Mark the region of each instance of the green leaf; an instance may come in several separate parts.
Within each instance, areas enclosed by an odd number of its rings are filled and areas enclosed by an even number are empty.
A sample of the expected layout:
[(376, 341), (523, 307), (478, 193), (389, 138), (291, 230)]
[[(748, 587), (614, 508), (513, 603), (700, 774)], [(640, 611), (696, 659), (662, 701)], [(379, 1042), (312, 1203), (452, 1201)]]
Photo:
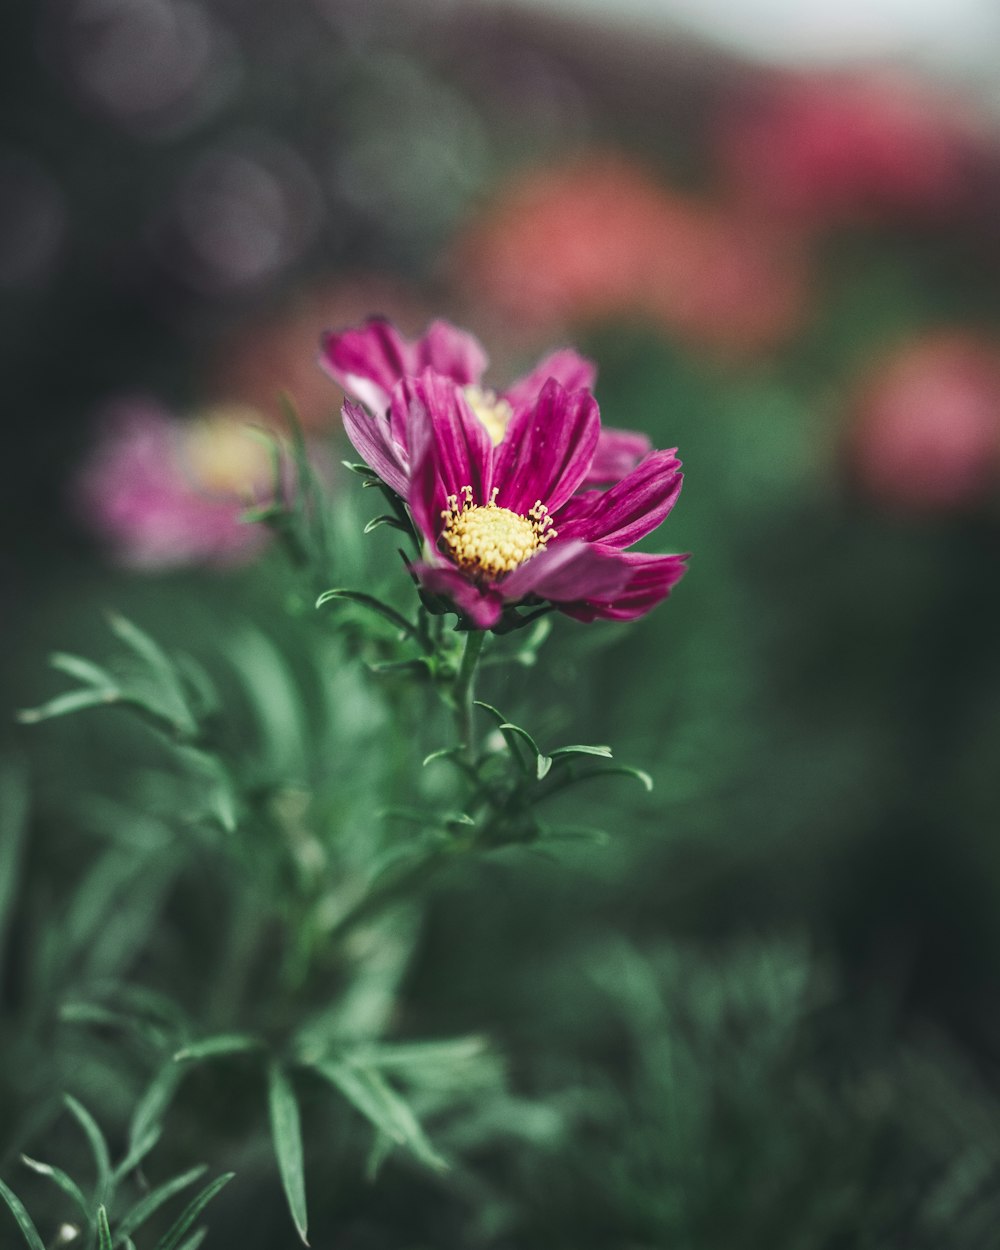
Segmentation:
[(553, 759), (576, 754), (612, 758), (612, 750), (610, 746), (604, 745), (594, 745), (574, 744), (555, 749), (550, 753)]
[(37, 707), (19, 710), (16, 715), (18, 722), (25, 724), (33, 724), (93, 707), (114, 705), (122, 700), (121, 692), (114, 689), (99, 690), (95, 689), (83, 689), (71, 691), (56, 697)]
[(344, 460), (340, 463), (351, 472), (359, 476), (375, 481), (379, 480), (374, 472), (367, 464)]
[[(164, 1065), (152, 1080), (134, 1110), (129, 1127), (129, 1146), (127, 1159), (141, 1159), (139, 1152), (154, 1133), (158, 1136), (161, 1129), (163, 1117), (185, 1073), (183, 1068), (171, 1061)], [(116, 1170), (116, 1176), (126, 1175), (121, 1164)]]
[(198, 1250), (208, 1234), (208, 1228), (202, 1228), (195, 1231), (193, 1235), (186, 1240), (177, 1250)]
[(77, 679), (87, 685), (105, 689), (115, 689), (117, 685), (115, 678), (105, 669), (89, 660), (72, 654), (61, 652), (54, 652), (48, 657), (51, 667)]
[(50, 1179), (72, 1199), (79, 1209), (89, 1224), (91, 1217), (91, 1207), (76, 1182), (61, 1169), (34, 1159), (22, 1153), (21, 1161), (28, 1167), (37, 1173)]
[(156, 681), (160, 691), (168, 700), (170, 718), (176, 722), (178, 729), (188, 735), (193, 735), (198, 728), (190, 710), (178, 668), (154, 639), (125, 617), (116, 613), (109, 613), (108, 621), (113, 633), (143, 661)]
[(480, 1034), (460, 1038), (421, 1042), (384, 1044), (376, 1043), (360, 1048), (350, 1056), (348, 1062), (357, 1062), (379, 1068), (419, 1068), (423, 1066), (449, 1066), (466, 1062), (481, 1056), (489, 1050), (489, 1040)]
[(62, 1005), (58, 1013), (60, 1020), (65, 1023), (90, 1025), (114, 1028), (135, 1033), (159, 1048), (166, 1045), (168, 1034), (162, 1027), (132, 1014), (105, 1007), (99, 1004), (79, 1002), (70, 1002)]
[(106, 1209), (104, 1205), (100, 1205), (97, 1214), (97, 1228), (98, 1250), (112, 1250), (112, 1242)]
[(343, 599), (356, 603), (390, 622), (399, 630), (423, 644), (416, 627), (393, 608), (373, 596), (360, 592), (344, 589), (335, 588), (323, 592), (316, 601), (316, 607), (318, 608), (333, 600)]
[(536, 745), (526, 731), (521, 730), (519, 735), (499, 710), (489, 704), (479, 700), (474, 700), (474, 704), (490, 713), (498, 721), (498, 728), (510, 753), (521, 771), (528, 777), (532, 771), (529, 767), (518, 744), (518, 736), (523, 735), (527, 737), (529, 745), (535, 756), (537, 769), (537, 759), (540, 754)]
[(539, 794), (538, 799), (545, 798), (558, 791), (589, 780), (606, 778), (618, 775), (632, 777), (639, 781), (647, 792), (653, 791), (653, 779), (648, 773), (641, 769), (625, 765), (615, 765), (607, 768), (596, 768), (583, 772), (561, 777), (555, 786), (546, 792)]
[(550, 770), (553, 762), (549, 756), (540, 753), (537, 757), (536, 762), (536, 768), (537, 780), (542, 781)]
[(277, 1063), (269, 1066), (269, 1106), (272, 1137), (282, 1183), (292, 1218), (302, 1242), (308, 1246), (307, 1227), (308, 1223), (303, 1165), (303, 1152), (299, 1110), (293, 1089), (285, 1071)]
[(97, 1123), (83, 1105), (71, 1095), (64, 1094), (64, 1104), (79, 1123), (88, 1139), (94, 1159), (96, 1171), (96, 1182), (95, 1186), (96, 1200), (102, 1202), (107, 1199), (111, 1176), (111, 1163), (107, 1142)]
[(199, 1165), (163, 1183), (142, 1198), (123, 1218), (117, 1230), (116, 1244), (122, 1241), (142, 1225), (164, 1204), (181, 1191), (201, 1178), (207, 1169), (207, 1165)]
[(44, 1244), (35, 1226), (23, 1205), (13, 1192), (0, 1179), (0, 1194), (13, 1214), (24, 1237), (31, 1250), (45, 1250)]
[(378, 1129), (399, 1145), (407, 1147), (420, 1160), (437, 1171), (447, 1168), (447, 1163), (434, 1149), (407, 1102), (393, 1089), (377, 1070), (367, 1065), (346, 1062), (324, 1061), (315, 1065), (314, 1070), (338, 1089), (350, 1103)]
[(403, 532), (408, 532), (408, 528), (396, 517), (388, 514), (383, 514), (372, 519), (364, 526), (363, 533), (368, 534), (381, 527), (387, 526)]
[(175, 1053), (173, 1057), (176, 1062), (208, 1059), (264, 1049), (264, 1042), (259, 1038), (250, 1034), (231, 1033), (216, 1035), (190, 1043)]
[(235, 1174), (230, 1172), (221, 1175), (213, 1181), (194, 1198), (175, 1223), (157, 1243), (155, 1250), (180, 1250), (182, 1240), (189, 1231), (203, 1210), (222, 1188), (232, 1180)]

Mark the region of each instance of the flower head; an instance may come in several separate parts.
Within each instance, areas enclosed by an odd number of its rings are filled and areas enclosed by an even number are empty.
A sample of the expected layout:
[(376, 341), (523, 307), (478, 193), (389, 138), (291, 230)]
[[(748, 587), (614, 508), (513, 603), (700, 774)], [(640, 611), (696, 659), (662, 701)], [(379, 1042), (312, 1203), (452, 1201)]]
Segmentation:
[[(680, 464), (673, 450), (651, 452), (607, 490), (579, 490), (588, 480), (602, 437), (597, 403), (585, 387), (568, 388), (552, 376), (539, 387), (532, 402), (517, 403), (501, 440), (495, 443), (460, 383), (427, 367), (419, 376), (405, 379), (394, 388), (389, 419), (409, 453), (410, 467), (402, 492), (423, 545), (423, 558), (413, 569), (423, 589), (446, 600), (476, 629), (493, 629), (510, 607), (547, 603), (578, 619), (633, 619), (659, 603), (683, 574), (686, 556), (634, 554), (624, 550), (657, 526), (671, 510), (681, 488)], [(371, 419), (349, 400), (343, 409), (349, 436), (366, 460), (371, 447)], [(386, 480), (376, 458), (367, 461)]]
[(121, 399), (105, 415), (101, 437), (83, 471), (77, 489), (78, 505), (86, 522), (107, 540), (120, 563), (136, 568), (154, 569), (199, 564), (223, 565), (244, 562), (259, 550), (265, 536), (261, 527), (240, 523), (241, 510), (272, 483), (267, 450), (248, 435), (247, 422), (260, 420), (252, 409), (227, 407), (207, 409), (196, 420), (180, 421), (149, 399)]
[[(569, 348), (550, 353), (528, 374), (500, 393), (481, 385), (489, 359), (476, 337), (442, 320), (434, 321), (420, 338), (408, 341), (386, 318), (371, 317), (361, 326), (325, 335), (320, 364), (350, 398), (366, 406), (369, 414), (352, 404), (343, 414), (352, 442), (365, 459), (402, 498), (407, 496), (412, 454), (407, 442), (407, 423), (396, 393), (399, 384), (428, 370), (460, 387), (466, 408), (482, 426), (494, 446), (502, 445), (517, 416), (536, 405), (544, 383), (553, 378), (568, 390), (593, 387), (596, 365)], [(608, 483), (627, 473), (650, 448), (649, 440), (639, 432), (602, 429), (585, 477), (588, 484)]]

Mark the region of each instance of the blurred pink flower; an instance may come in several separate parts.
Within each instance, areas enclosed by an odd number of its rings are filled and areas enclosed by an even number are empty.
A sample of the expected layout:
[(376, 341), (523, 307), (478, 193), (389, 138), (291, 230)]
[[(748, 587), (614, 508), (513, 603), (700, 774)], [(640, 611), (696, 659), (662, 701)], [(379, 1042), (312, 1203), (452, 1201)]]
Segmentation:
[(248, 424), (261, 424), (261, 417), (252, 409), (230, 406), (211, 408), (192, 420), (180, 421), (151, 399), (123, 397), (107, 410), (98, 442), (77, 483), (77, 507), (87, 525), (108, 543), (117, 561), (132, 568), (155, 569), (197, 564), (228, 565), (244, 562), (257, 553), (267, 539), (264, 527), (240, 523), (242, 508), (266, 496), (272, 484), (268, 450), (248, 433)]
[(1000, 350), (969, 333), (935, 333), (910, 343), (882, 362), (862, 390), (852, 434), (853, 459), (859, 479), (872, 495), (891, 508), (926, 511), (957, 509), (980, 503), (995, 486), (1000, 448)]
[(754, 94), (733, 99), (717, 133), (717, 154), (723, 181), (739, 201), (803, 226), (820, 225), (894, 212), (932, 218), (961, 206), (971, 191), (970, 175), (977, 153), (985, 151), (983, 125), (967, 104), (900, 72), (834, 72), (792, 73), (772, 79)]
[(801, 323), (808, 285), (804, 253), (751, 219), (741, 220), (717, 206), (681, 196), (665, 187), (641, 166), (618, 154), (596, 153), (558, 168), (527, 172), (499, 192), (482, 218), (468, 226), (450, 256), (450, 270), (471, 306), (496, 311), (537, 334), (553, 335), (568, 326), (610, 317), (644, 317), (697, 345), (728, 350), (755, 350), (784, 340)]

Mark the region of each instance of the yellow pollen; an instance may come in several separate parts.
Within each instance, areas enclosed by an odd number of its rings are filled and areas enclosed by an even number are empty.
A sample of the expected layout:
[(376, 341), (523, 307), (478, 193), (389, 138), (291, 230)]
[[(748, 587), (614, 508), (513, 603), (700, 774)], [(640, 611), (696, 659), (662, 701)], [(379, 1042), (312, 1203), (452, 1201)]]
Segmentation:
[(497, 505), (495, 501), (498, 488), (493, 489), (490, 500), (484, 505), (474, 505), (472, 487), (464, 486), (461, 491), (461, 502), (456, 494), (447, 496), (448, 508), (442, 511), (445, 525), (441, 538), (444, 547), (461, 569), (476, 578), (490, 580), (511, 572), (545, 546), (556, 534), (546, 507), (538, 500), (525, 516)]
[(509, 422), (513, 415), (513, 409), (507, 401), (497, 396), (494, 392), (475, 385), (469, 385), (463, 388), (464, 395), (473, 413), (488, 432), (494, 445), (499, 445), (504, 436)]

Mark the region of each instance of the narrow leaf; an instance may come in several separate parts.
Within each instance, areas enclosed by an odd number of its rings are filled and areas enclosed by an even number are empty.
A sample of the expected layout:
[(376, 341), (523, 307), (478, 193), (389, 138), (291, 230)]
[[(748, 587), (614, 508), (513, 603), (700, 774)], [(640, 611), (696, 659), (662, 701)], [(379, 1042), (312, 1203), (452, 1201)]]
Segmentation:
[(163, 694), (167, 696), (179, 727), (188, 733), (193, 733), (198, 726), (191, 714), (177, 667), (156, 641), (128, 619), (118, 613), (110, 613), (107, 618), (113, 633), (142, 660), (157, 680)]
[(557, 748), (550, 753), (555, 758), (578, 754), (603, 757), (604, 758), (612, 758), (612, 750), (610, 746), (604, 745), (593, 745), (575, 744)]
[(407, 533), (407, 527), (394, 516), (385, 514), (376, 517), (371, 520), (364, 526), (363, 533), (368, 534), (381, 527), (388, 526)]
[(80, 689), (58, 696), (35, 708), (23, 709), (17, 712), (17, 720), (24, 724), (34, 724), (78, 711), (99, 706), (109, 706), (121, 701), (121, 696), (117, 690)]
[(24, 1237), (31, 1250), (45, 1250), (44, 1244), (35, 1226), (23, 1205), (13, 1192), (0, 1179), (0, 1194), (13, 1214)]
[(180, 1250), (182, 1240), (189, 1232), (203, 1210), (222, 1188), (235, 1176), (233, 1172), (221, 1174), (195, 1197), (175, 1223), (157, 1243), (155, 1250)]
[(514, 733), (525, 742), (537, 758), (543, 754), (535, 741), (528, 731), (517, 725), (509, 722), (504, 722), (499, 725), (501, 732), (508, 731)]
[(22, 1153), (21, 1161), (28, 1167), (37, 1173), (50, 1179), (71, 1198), (80, 1210), (86, 1220), (90, 1222), (92, 1209), (76, 1182), (61, 1169), (34, 1159)]
[[(134, 1110), (129, 1127), (129, 1158), (141, 1159), (139, 1152), (152, 1133), (159, 1133), (165, 1113), (184, 1075), (184, 1069), (169, 1061), (160, 1070), (152, 1080)], [(115, 1175), (126, 1175), (120, 1165)]]
[(208, 1229), (204, 1227), (195, 1231), (177, 1250), (198, 1250), (208, 1234)]
[(200, 1165), (165, 1182), (143, 1197), (123, 1218), (117, 1230), (117, 1240), (123, 1240), (144, 1224), (161, 1206), (178, 1193), (201, 1178), (207, 1169), (207, 1165)]
[(112, 1250), (112, 1242), (106, 1209), (103, 1204), (98, 1207), (97, 1220), (98, 1250)]
[(67, 1093), (64, 1097), (64, 1104), (81, 1126), (90, 1144), (96, 1168), (96, 1183), (95, 1190), (98, 1201), (104, 1201), (107, 1196), (111, 1174), (110, 1156), (106, 1139), (92, 1116), (80, 1102)]
[(232, 1033), (216, 1035), (193, 1042), (177, 1051), (173, 1057), (176, 1062), (207, 1059), (262, 1049), (264, 1045), (261, 1039), (249, 1034)]
[(53, 652), (49, 658), (50, 667), (76, 678), (87, 685), (106, 689), (115, 688), (117, 684), (114, 678), (107, 670), (87, 659), (72, 654), (61, 652)]
[(291, 1084), (284, 1070), (275, 1063), (269, 1066), (269, 1103), (272, 1137), (282, 1183), (294, 1224), (303, 1243), (307, 1245), (307, 1215), (303, 1165), (303, 1153), (299, 1109)]
[(368, 465), (361, 462), (353, 462), (345, 460), (340, 462), (344, 467), (354, 474), (371, 479), (377, 479), (377, 475), (374, 472)]
[(418, 632), (414, 625), (393, 608), (373, 596), (361, 592), (335, 588), (324, 592), (317, 598), (316, 607), (318, 608), (335, 599), (344, 599), (356, 603), (374, 613), (381, 616), (407, 635), (420, 641)]
[(488, 1039), (480, 1034), (452, 1039), (406, 1043), (376, 1043), (353, 1052), (349, 1060), (379, 1068), (394, 1067), (408, 1069), (442, 1065), (449, 1066), (470, 1061), (487, 1053), (489, 1046)]
[(438, 1170), (448, 1167), (446, 1161), (435, 1151), (407, 1102), (392, 1088), (379, 1072), (365, 1065), (332, 1061), (327, 1061), (316, 1065), (315, 1070), (338, 1089), (350, 1103), (380, 1131), (400, 1145), (406, 1146), (424, 1163)]

